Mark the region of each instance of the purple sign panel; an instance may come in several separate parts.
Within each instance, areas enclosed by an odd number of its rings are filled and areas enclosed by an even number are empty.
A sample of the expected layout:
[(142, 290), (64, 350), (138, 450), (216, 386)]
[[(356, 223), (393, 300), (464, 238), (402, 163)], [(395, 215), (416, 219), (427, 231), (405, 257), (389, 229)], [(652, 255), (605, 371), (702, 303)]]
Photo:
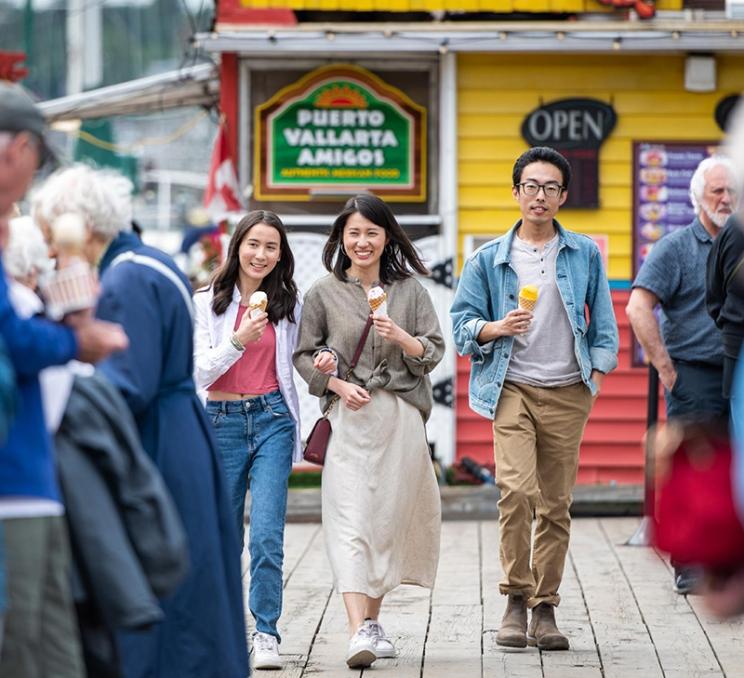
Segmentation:
[[(715, 152), (719, 142), (634, 142), (634, 157), (633, 188), (634, 199), (633, 214), (633, 276), (635, 276), (654, 245), (667, 234), (692, 222), (695, 215), (689, 196), (690, 181), (696, 168), (701, 161)], [(634, 365), (641, 365), (645, 363), (642, 350), (633, 337)]]

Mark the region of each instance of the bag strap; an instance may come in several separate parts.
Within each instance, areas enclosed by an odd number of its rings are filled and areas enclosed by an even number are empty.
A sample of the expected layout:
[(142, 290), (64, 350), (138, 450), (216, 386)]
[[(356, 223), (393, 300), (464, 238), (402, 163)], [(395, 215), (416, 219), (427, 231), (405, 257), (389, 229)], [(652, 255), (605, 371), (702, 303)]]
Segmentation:
[(355, 352), (349, 367), (348, 375), (350, 375), (351, 371), (355, 368), (360, 358), (374, 319), (370, 313), (368, 318)]
[(131, 262), (148, 267), (158, 272), (169, 280), (176, 287), (180, 294), (188, 311), (193, 324), (194, 318), (194, 309), (191, 294), (182, 280), (171, 268), (156, 258), (146, 255), (138, 254), (130, 250), (122, 253), (114, 258), (110, 265), (111, 268), (125, 262)]
[[(353, 370), (356, 366), (359, 360), (373, 323), (373, 317), (370, 313), (357, 346), (353, 357), (346, 374), (345, 380), (348, 380)], [(341, 398), (337, 395), (334, 395), (323, 413), (323, 417), (327, 417), (337, 402)]]

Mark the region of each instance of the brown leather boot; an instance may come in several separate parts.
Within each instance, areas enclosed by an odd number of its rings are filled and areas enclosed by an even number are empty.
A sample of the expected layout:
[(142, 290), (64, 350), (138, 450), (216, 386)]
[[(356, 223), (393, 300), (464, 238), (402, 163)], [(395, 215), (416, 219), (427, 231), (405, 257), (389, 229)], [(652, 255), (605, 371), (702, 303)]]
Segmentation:
[(527, 608), (525, 596), (509, 594), (508, 599), (508, 604), (499, 630), (496, 637), (496, 643), (501, 646), (517, 648), (523, 648), (527, 646), (527, 639), (526, 635), (527, 627)]
[(546, 603), (542, 603), (533, 608), (527, 639), (530, 646), (537, 646), (540, 650), (553, 651), (569, 649), (569, 642), (566, 636), (561, 633), (557, 627), (555, 619), (555, 613), (554, 606)]

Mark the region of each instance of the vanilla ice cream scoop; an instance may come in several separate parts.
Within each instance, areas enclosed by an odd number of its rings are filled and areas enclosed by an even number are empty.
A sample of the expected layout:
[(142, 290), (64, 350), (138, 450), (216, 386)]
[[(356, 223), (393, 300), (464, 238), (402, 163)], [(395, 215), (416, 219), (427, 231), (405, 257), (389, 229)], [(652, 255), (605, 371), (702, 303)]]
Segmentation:
[(373, 286), (368, 293), (368, 302), (374, 318), (378, 318), (387, 317), (387, 303), (386, 305), (387, 296), (386, 292), (379, 286)]
[(81, 257), (87, 233), (84, 219), (81, 215), (71, 212), (60, 214), (51, 224), (51, 231), (55, 248), (59, 256), (67, 259), (75, 257)]
[(253, 293), (249, 299), (248, 308), (249, 317), (253, 318), (261, 312), (265, 312), (267, 307), (268, 300), (266, 293), (260, 290)]

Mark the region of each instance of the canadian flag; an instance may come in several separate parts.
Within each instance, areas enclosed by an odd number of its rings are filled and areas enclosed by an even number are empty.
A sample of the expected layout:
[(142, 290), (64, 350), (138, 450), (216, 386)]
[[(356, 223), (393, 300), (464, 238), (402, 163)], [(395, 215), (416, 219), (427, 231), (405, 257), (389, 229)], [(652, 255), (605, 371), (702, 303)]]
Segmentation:
[(231, 155), (224, 123), (221, 122), (216, 137), (210, 164), (208, 181), (204, 196), (204, 204), (207, 211), (212, 218), (219, 219), (229, 212), (242, 211), (243, 205), (240, 196), (240, 190), (234, 165)]

